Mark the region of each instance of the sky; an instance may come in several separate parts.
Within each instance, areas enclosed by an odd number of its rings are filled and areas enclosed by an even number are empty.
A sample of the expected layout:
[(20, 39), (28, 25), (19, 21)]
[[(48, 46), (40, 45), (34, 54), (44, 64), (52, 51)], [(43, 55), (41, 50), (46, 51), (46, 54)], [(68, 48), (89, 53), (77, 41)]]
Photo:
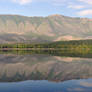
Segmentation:
[(66, 16), (75, 17), (83, 17), (92, 18), (92, 0), (0, 0), (0, 14), (10, 14), (17, 15), (32, 16), (47, 16), (55, 14), (58, 14)]

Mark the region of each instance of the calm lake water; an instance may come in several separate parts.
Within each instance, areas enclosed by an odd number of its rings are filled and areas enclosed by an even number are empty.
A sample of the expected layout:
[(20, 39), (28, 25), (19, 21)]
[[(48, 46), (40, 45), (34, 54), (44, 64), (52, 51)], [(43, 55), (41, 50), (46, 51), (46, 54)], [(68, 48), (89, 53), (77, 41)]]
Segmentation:
[(7, 54), (3, 53), (5, 54), (0, 54), (0, 92), (92, 92), (92, 58), (84, 57), (67, 57), (55, 55), (54, 56), (50, 55), (38, 54), (26, 54), (22, 55), (16, 54)]

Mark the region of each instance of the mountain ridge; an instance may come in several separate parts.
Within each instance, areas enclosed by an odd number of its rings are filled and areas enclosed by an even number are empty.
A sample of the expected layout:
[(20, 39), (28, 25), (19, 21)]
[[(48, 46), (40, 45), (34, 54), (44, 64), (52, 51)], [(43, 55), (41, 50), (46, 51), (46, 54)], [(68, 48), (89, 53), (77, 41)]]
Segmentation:
[[(45, 17), (40, 17), (34, 16), (36, 17), (30, 17), (18, 15), (0, 15), (0, 43), (3, 42), (3, 43), (8, 42), (19, 42), (23, 41), (36, 42), (40, 43), (43, 42), (48, 42), (64, 40), (74, 40), (87, 39), (85, 38), (91, 39), (92, 37), (92, 19), (84, 18), (77, 18), (69, 17), (61, 15), (55, 14), (56, 15), (52, 15)], [(10, 41), (11, 40), (13, 41)]]

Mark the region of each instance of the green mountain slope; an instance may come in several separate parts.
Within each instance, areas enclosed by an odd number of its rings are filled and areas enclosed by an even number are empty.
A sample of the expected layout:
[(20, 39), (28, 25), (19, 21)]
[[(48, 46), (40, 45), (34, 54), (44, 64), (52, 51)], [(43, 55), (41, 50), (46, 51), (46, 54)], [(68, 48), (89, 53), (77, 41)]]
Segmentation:
[(30, 17), (15, 15), (0, 15), (0, 42), (4, 42), (2, 43), (9, 42), (19, 42), (23, 41), (24, 43), (25, 41), (32, 42), (46, 42), (65, 40), (74, 40), (83, 39), (87, 39), (91, 38), (92, 34), (92, 19), (82, 18), (76, 18), (68, 17), (60, 15), (53, 15), (46, 17)]

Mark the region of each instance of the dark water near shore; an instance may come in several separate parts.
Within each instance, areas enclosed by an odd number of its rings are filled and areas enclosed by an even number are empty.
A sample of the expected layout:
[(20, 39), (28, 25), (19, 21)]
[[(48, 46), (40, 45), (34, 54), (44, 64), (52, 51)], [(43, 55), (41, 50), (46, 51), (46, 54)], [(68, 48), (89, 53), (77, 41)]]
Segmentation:
[(42, 54), (44, 53), (31, 53), (19, 54), (9, 53), (3, 52), (5, 53), (0, 54), (0, 92), (92, 92), (92, 61), (91, 54), (89, 55), (71, 56), (71, 52), (69, 56), (68, 55), (69, 53), (64, 56), (65, 53), (60, 55), (61, 54), (53, 53), (55, 54), (48, 53)]

